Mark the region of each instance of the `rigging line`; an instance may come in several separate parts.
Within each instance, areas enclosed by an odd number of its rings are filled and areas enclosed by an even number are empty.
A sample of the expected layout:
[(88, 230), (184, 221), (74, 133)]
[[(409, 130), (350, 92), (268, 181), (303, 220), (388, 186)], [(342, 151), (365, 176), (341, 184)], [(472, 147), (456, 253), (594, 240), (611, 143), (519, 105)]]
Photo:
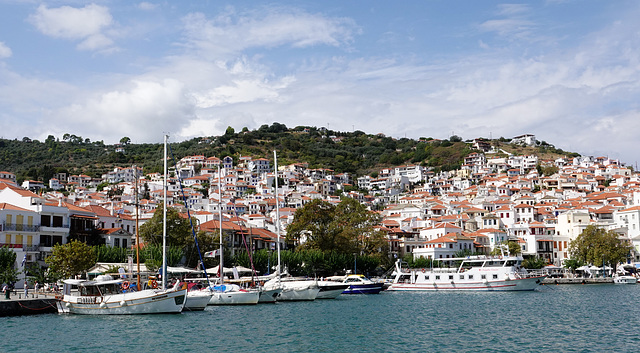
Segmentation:
[(194, 240), (203, 269), (206, 280), (207, 278), (207, 283), (211, 286), (210, 280), (206, 270), (206, 267), (204, 263), (195, 231), (193, 224), (192, 219), (190, 215), (189, 208), (184, 191), (182, 184), (182, 179), (179, 174), (177, 168), (177, 163), (172, 151), (170, 144), (169, 146), (169, 150), (172, 158), (174, 162), (174, 166), (176, 169), (176, 176), (178, 180), (183, 200), (185, 204), (185, 208), (187, 212), (187, 215), (189, 220), (190, 226)]
[[(242, 236), (243, 243), (247, 252), (249, 259), (252, 271), (252, 281), (253, 283), (253, 278), (255, 273), (256, 273), (251, 253), (249, 250), (244, 234), (242, 227), (242, 225), (237, 215), (237, 211), (235, 207), (235, 202), (234, 205), (234, 214), (240, 228), (240, 233)], [(252, 234), (248, 233), (246, 233), (250, 236)]]

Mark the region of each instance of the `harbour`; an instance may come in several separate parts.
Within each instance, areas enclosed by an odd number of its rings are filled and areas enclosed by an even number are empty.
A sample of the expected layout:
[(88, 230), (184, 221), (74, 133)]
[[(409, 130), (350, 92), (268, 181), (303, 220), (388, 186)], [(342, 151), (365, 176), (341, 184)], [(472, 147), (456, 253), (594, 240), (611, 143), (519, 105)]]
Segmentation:
[[(49, 314), (5, 318), (5, 346), (10, 351), (32, 351), (54, 346), (53, 351), (93, 351), (107, 347), (110, 352), (177, 350), (190, 352), (206, 350), (244, 352), (329, 352), (354, 350), (372, 352), (418, 351), (423, 352), (493, 351), (502, 352), (571, 352), (632, 351), (640, 342), (640, 338), (633, 328), (640, 324), (640, 308), (635, 304), (640, 293), (638, 286), (603, 285), (541, 286), (534, 292), (384, 292), (374, 295), (342, 295), (335, 299), (242, 306), (209, 306), (203, 311), (177, 314), (92, 316)], [(25, 333), (39, 332), (38, 339), (25, 338)]]

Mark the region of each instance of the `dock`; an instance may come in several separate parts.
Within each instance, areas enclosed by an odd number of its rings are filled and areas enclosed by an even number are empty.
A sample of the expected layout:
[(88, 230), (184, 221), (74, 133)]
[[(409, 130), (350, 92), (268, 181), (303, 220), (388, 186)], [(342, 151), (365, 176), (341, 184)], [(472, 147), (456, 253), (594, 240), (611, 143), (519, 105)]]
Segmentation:
[(4, 294), (0, 300), (0, 316), (13, 316), (32, 315), (58, 312), (56, 304), (57, 300), (54, 294), (30, 293), (25, 297), (24, 293), (20, 293), (12, 292), (11, 299), (5, 299)]
[(608, 277), (606, 278), (545, 278), (541, 285), (550, 285), (571, 284), (613, 284), (613, 278)]

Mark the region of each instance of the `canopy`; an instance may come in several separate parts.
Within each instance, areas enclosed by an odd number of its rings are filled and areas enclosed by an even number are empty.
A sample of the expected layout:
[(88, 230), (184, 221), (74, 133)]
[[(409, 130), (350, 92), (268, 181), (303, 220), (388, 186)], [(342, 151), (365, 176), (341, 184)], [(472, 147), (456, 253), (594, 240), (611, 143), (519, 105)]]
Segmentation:
[(183, 267), (175, 267), (167, 266), (167, 273), (199, 273), (203, 271), (195, 270)]
[[(241, 266), (236, 266), (235, 268), (237, 269), (238, 273), (251, 273), (252, 271), (251, 269)], [(216, 266), (211, 268), (206, 269), (207, 273), (218, 273), (219, 269), (219, 265)], [(225, 274), (233, 274), (233, 268), (222, 267)]]

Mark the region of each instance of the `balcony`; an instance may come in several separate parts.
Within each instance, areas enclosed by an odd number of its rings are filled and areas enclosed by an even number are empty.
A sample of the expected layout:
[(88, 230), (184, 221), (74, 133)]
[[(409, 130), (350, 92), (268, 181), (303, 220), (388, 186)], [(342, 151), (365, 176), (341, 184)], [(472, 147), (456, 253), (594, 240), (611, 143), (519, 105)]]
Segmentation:
[(4, 231), (11, 231), (32, 232), (36, 232), (40, 231), (40, 227), (41, 226), (37, 225), (13, 224), (11, 223), (8, 224), (3, 222), (1, 230)]

